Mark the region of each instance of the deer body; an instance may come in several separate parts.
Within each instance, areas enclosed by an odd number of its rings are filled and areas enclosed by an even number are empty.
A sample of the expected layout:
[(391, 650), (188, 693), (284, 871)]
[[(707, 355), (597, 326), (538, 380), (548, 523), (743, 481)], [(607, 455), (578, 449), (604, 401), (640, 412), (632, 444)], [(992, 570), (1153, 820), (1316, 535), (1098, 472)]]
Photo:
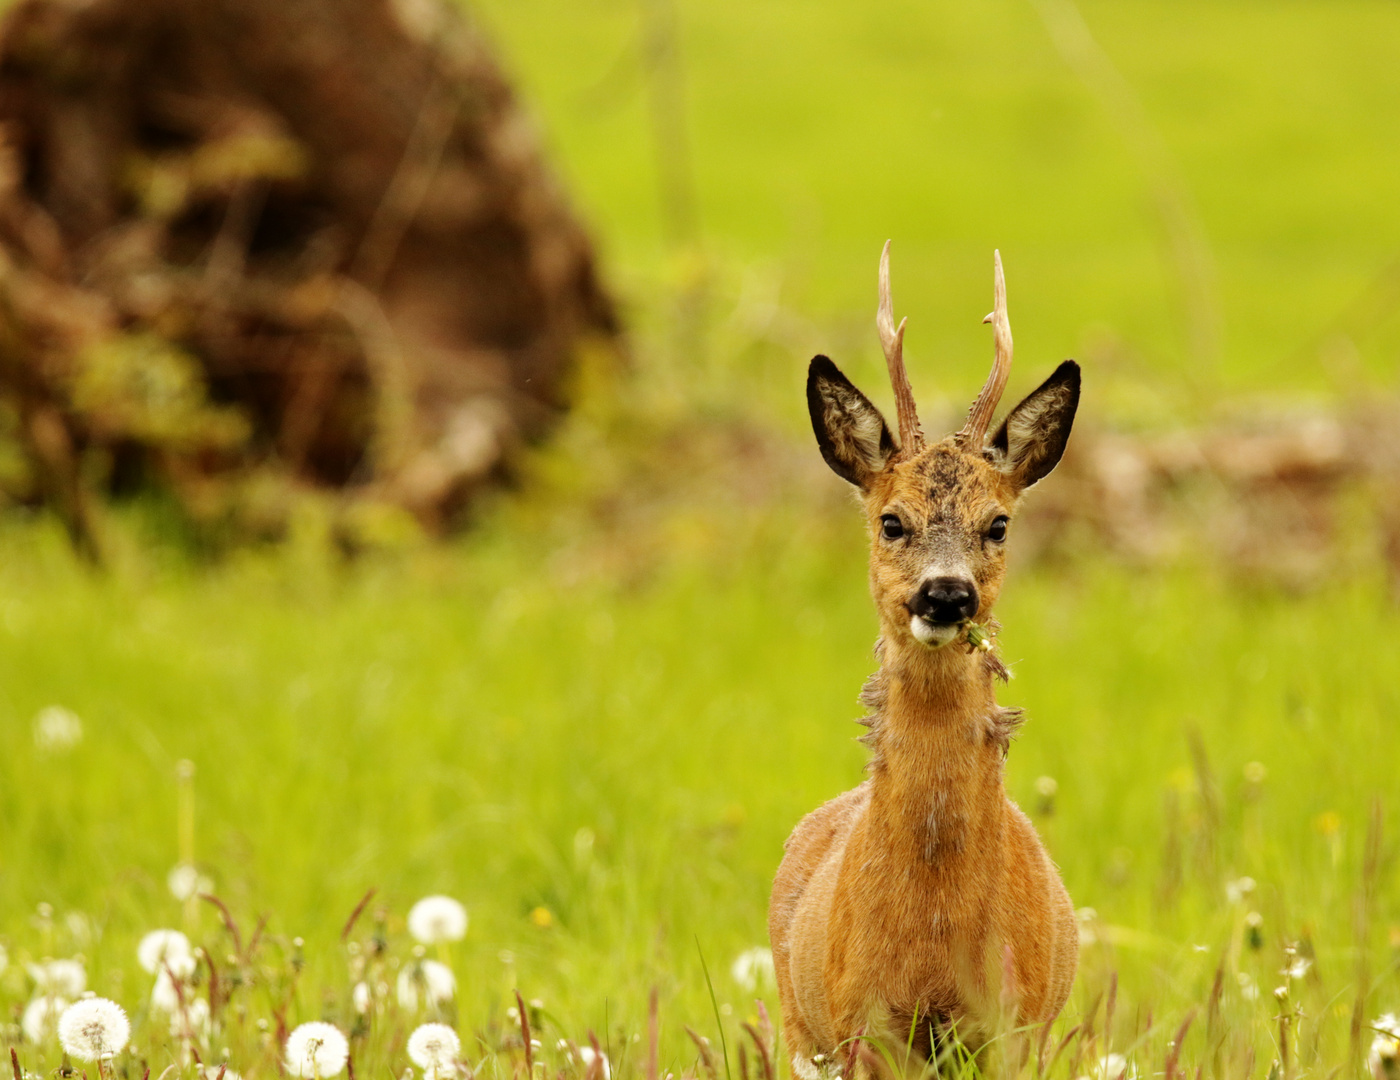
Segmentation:
[(997, 261), (997, 365), (963, 432), (924, 448), (902, 363), (903, 324), (894, 330), (888, 295), (887, 249), (881, 268), (881, 329), (899, 404), (901, 445), (897, 445), (879, 413), (825, 356), (813, 360), (807, 392), (819, 446), (834, 470), (859, 488), (871, 531), (871, 590), (880, 617), (879, 668), (862, 693), (872, 757), (867, 781), (804, 817), (790, 838), (773, 889), (768, 922), (779, 992), (795, 1074), (810, 1080), (851, 1053), (849, 1040), (862, 1035), (902, 1047), (911, 1036), (922, 1055), (933, 1054), (938, 1033), (954, 1028), (964, 1044), (976, 1045), (1002, 1030), (1054, 1019), (1068, 998), (1077, 962), (1077, 930), (1068, 894), (1028, 819), (1004, 794), (1003, 763), (1020, 713), (996, 705), (993, 679), (1004, 671), (994, 654), (968, 645), (968, 626), (989, 624), (1005, 570), (1003, 538), (1022, 493), (1054, 467), (1063, 451), (1078, 400), (1079, 368), (1069, 361), (1011, 413), (989, 443), (984, 434), (1009, 367), (1011, 346), (999, 257)]

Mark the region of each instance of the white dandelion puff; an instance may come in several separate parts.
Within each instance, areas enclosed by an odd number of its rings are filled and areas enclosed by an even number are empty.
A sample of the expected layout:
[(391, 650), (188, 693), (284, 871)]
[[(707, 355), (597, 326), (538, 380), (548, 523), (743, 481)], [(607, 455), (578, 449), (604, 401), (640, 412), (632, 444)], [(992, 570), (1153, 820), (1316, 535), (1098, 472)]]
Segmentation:
[(56, 705), (51, 705), (41, 710), (35, 717), (33, 723), (33, 733), (35, 744), (40, 751), (48, 753), (64, 752), (73, 748), (83, 739), (83, 726), (79, 717), (69, 709)]
[(198, 894), (212, 892), (214, 882), (206, 876), (200, 874), (194, 865), (187, 863), (179, 863), (172, 868), (167, 877), (167, 886), (174, 897), (183, 902)]
[(183, 932), (171, 929), (159, 929), (147, 933), (140, 941), (137, 951), (138, 960), (144, 970), (154, 974), (168, 966), (178, 978), (187, 978), (194, 973), (195, 964), (189, 940)]
[[(595, 1061), (601, 1061), (600, 1074), (603, 1080), (610, 1080), (611, 1076), (610, 1062), (606, 1054), (601, 1053), (588, 1044), (581, 1044), (577, 1047), (578, 1055), (577, 1061), (582, 1065), (586, 1075), (591, 1072)], [(575, 1063), (574, 1048), (568, 1040), (560, 1039), (557, 1044), (557, 1048), (563, 1052), (565, 1058), (571, 1063)]]
[(407, 921), (410, 934), (419, 942), (426, 944), (461, 940), (466, 934), (468, 927), (468, 914), (466, 908), (456, 900), (448, 896), (434, 895), (419, 900), (410, 910)]
[(1237, 879), (1227, 882), (1226, 887), (1227, 900), (1232, 904), (1239, 903), (1256, 889), (1256, 881), (1252, 878), (1245, 875)]
[(600, 1062), (600, 1074), (603, 1080), (611, 1080), (611, 1074), (610, 1063), (607, 1055), (596, 1050), (591, 1045), (583, 1044), (579, 1046), (579, 1058), (586, 1074), (592, 1073), (595, 1060)]
[(371, 988), (367, 982), (359, 981), (352, 990), (352, 1002), (356, 1013), (362, 1015), (368, 1013), (373, 1003), (373, 994)]
[(29, 1002), (22, 1013), (21, 1028), (27, 1040), (32, 1043), (39, 1044), (46, 1042), (56, 1033), (58, 1020), (70, 1003), (63, 998), (52, 996), (40, 996)]
[(1400, 1018), (1390, 1012), (1376, 1018), (1371, 1026), (1377, 1033), (1374, 1037), (1369, 1051), (1368, 1064), (1373, 1080), (1397, 1080), (1400, 1076)]
[(152, 1008), (164, 1013), (175, 1014), (181, 1007), (186, 993), (182, 985), (171, 979), (167, 970), (160, 970), (157, 975), (150, 997)]
[(206, 1000), (195, 997), (187, 1000), (182, 1009), (173, 1010), (170, 1020), (170, 1033), (173, 1038), (182, 1039), (191, 1039), (198, 1042), (205, 1041), (212, 1031), (212, 1020), (210, 1006)]
[(288, 1035), (286, 1043), (286, 1067), (294, 1076), (316, 1080), (323, 1080), (338, 1075), (345, 1067), (350, 1052), (346, 1036), (332, 1024), (317, 1021), (300, 1024)]
[(453, 972), (446, 965), (434, 960), (422, 960), (405, 968), (399, 973), (396, 983), (396, 993), (400, 1006), (409, 1011), (418, 1010), (420, 991), (423, 996), (425, 1005), (429, 1010), (451, 1001), (455, 995), (456, 981)]
[(1117, 1080), (1121, 1077), (1126, 1077), (1126, 1080), (1137, 1080), (1138, 1074), (1136, 1068), (1122, 1054), (1111, 1053), (1100, 1058), (1094, 1069), (1094, 1077), (1098, 1080)]
[(775, 971), (771, 949), (764, 947), (753, 947), (742, 952), (736, 957), (731, 966), (731, 974), (735, 982), (749, 993), (760, 992), (775, 985)]
[(461, 1049), (460, 1039), (452, 1027), (439, 1023), (427, 1023), (416, 1028), (408, 1038), (407, 1051), (410, 1059), (424, 1070), (425, 1077), (435, 1078), (455, 1072), (455, 1065)]
[(37, 994), (51, 995), (73, 999), (81, 995), (86, 988), (86, 974), (83, 964), (75, 959), (56, 959), (28, 965), (28, 970), (36, 985)]
[(80, 947), (91, 942), (93, 935), (93, 929), (91, 921), (85, 914), (79, 911), (69, 911), (64, 918), (64, 925), (75, 944)]
[(101, 1061), (111, 1059), (126, 1046), (130, 1035), (130, 1027), (126, 1014), (119, 1005), (109, 999), (93, 997), (78, 1001), (65, 1010), (58, 1023), (58, 1036), (64, 1051), (71, 1057), (83, 1061)]
[(1396, 1080), (1400, 1075), (1400, 1037), (1384, 1034), (1379, 1034), (1374, 1037), (1369, 1052), (1368, 1063), (1374, 1080)]

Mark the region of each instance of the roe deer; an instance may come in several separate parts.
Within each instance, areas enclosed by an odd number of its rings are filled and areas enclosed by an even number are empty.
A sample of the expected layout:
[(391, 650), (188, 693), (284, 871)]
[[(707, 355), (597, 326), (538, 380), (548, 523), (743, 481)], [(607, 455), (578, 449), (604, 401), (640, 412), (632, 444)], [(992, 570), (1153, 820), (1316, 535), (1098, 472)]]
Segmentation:
[(997, 706), (992, 677), (1007, 675), (995, 652), (991, 614), (1004, 578), (1006, 531), (1022, 495), (1056, 466), (1066, 446), (1081, 390), (1079, 366), (1068, 360), (1008, 415), (988, 441), (988, 426), (1008, 378), (1012, 349), (1000, 255), (994, 257), (993, 370), (960, 432), (925, 447), (902, 357), (905, 322), (893, 325), (887, 242), (880, 263), (878, 325), (897, 404), (898, 443), (877, 408), (823, 355), (811, 360), (807, 385), (809, 411), (821, 453), (834, 472), (858, 488), (871, 535), (870, 584), (881, 627), (875, 651), (880, 665), (861, 693), (871, 757), (865, 782), (807, 815), (789, 837), (773, 889), (768, 918), (783, 1019), (797, 1077), (810, 1080), (839, 1071), (865, 1037), (903, 1046), (912, 1033), (920, 1057), (936, 1056), (950, 1031), (967, 1047), (984, 1043), (1002, 1029), (1053, 1021), (1069, 995), (1078, 959), (1077, 928), (1069, 896), (1030, 822), (1003, 790), (1003, 764), (1021, 713)]

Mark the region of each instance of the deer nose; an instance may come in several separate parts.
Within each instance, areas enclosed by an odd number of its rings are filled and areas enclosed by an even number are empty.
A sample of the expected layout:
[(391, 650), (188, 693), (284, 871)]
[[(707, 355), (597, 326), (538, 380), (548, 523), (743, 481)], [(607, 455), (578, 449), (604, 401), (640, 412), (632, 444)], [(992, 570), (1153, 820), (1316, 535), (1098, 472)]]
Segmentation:
[(948, 577), (938, 577), (926, 580), (908, 604), (911, 613), (935, 624), (952, 624), (971, 619), (977, 613), (979, 602), (975, 585), (967, 579)]

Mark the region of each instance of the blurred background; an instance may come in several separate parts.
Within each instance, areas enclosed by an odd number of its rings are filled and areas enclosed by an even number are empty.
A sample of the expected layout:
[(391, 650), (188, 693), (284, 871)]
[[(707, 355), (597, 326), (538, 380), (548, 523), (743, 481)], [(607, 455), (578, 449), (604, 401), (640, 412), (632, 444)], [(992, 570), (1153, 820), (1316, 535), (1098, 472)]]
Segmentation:
[(1085, 391), (1069, 453), (1014, 526), (1001, 641), (1016, 678), (1001, 696), (1031, 716), (1008, 761), (1007, 789), (1035, 818), (1081, 912), (1085, 958), (1069, 1025), (1091, 1015), (1115, 978), (1121, 1042), (1161, 1037), (1193, 1009), (1233, 1010), (1232, 1024), (1196, 1025), (1189, 1052), (1241, 1076), (1279, 1057), (1274, 982), (1300, 956), (1297, 1063), (1362, 1063), (1372, 1015), (1400, 1008), (1400, 890), (1394, 872), (1400, 581), (1400, 7), (1377, 0), (1199, 3), (1002, 0), (980, 5), (644, 0), (153, 2), (26, 0), (8, 5), (0, 42), (0, 933), (11, 958), (0, 996), (16, 1023), (31, 988), (19, 961), (80, 954), (93, 987), (138, 1007), (146, 991), (131, 948), (145, 929), (179, 924), (218, 954), (228, 929), (217, 908), (171, 895), (171, 867), (192, 871), (280, 960), (238, 962), (282, 1018), (354, 1020), (341, 927), (370, 887), (367, 926), (408, 959), (403, 917), (417, 896), (445, 891), (468, 905), (472, 927), (453, 955), (461, 1027), (498, 1041), (517, 984), (561, 1034), (631, 1038), (659, 987), (669, 1068), (694, 1066), (679, 1024), (736, 1025), (772, 987), (730, 961), (765, 942), (766, 889), (799, 816), (862, 778), (855, 695), (873, 663), (864, 533), (845, 485), (820, 462), (803, 403), (806, 361), (825, 351), (884, 409), (892, 402), (873, 325), (878, 252), (892, 238), (893, 294), (925, 429), (953, 430), (988, 371), (992, 249), (1003, 253), (1017, 354), (1006, 401), (1017, 401), (1068, 355), (1084, 365)]

